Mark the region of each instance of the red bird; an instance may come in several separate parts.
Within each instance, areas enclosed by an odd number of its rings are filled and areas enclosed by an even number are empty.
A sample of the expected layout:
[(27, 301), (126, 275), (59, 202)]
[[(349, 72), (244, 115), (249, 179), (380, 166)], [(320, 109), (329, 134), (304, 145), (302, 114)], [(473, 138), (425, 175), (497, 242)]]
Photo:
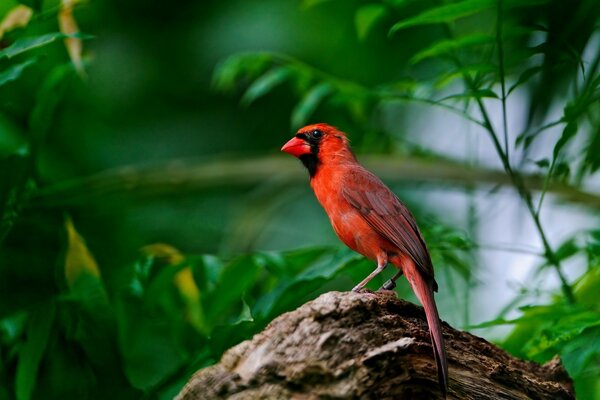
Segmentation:
[(431, 334), (440, 385), (445, 395), (447, 387), (447, 361), (440, 321), (433, 293), (438, 289), (430, 256), (415, 219), (408, 209), (380, 179), (360, 165), (350, 148), (349, 141), (344, 133), (326, 124), (313, 124), (300, 129), (295, 136), (280, 149), (300, 159), (309, 172), (311, 185), (318, 200), (325, 210), (338, 237), (351, 249), (378, 263), (376, 269), (351, 290), (358, 292), (372, 279), (386, 268), (388, 261), (400, 270), (395, 276), (385, 283), (382, 288), (390, 290), (395, 288), (395, 279), (404, 274), (424, 308)]

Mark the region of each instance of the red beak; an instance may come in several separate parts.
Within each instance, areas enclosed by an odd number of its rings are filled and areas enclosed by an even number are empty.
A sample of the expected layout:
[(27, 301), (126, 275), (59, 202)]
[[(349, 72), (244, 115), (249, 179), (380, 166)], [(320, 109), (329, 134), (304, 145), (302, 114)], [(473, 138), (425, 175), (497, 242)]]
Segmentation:
[(311, 149), (308, 143), (301, 139), (294, 137), (285, 144), (280, 150), (297, 157), (301, 157), (299, 156), (310, 153)]

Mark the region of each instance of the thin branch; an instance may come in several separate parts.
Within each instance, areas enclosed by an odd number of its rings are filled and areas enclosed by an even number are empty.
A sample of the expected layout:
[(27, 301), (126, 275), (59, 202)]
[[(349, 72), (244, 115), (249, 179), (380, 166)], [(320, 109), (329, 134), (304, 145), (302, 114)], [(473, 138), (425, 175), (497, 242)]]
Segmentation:
[[(563, 273), (560, 261), (556, 255), (549, 242), (533, 203), (530, 192), (527, 189), (520, 174), (513, 170), (508, 159), (507, 155), (502, 147), (492, 123), (487, 110), (481, 98), (476, 98), (477, 105), (482, 115), (485, 128), (489, 135), (506, 172), (525, 203), (528, 211), (530, 213), (543, 245), (545, 254), (548, 261), (554, 268), (561, 283), (561, 289), (566, 300), (570, 303), (575, 303), (575, 298), (572, 289)], [(469, 90), (476, 91), (477, 87), (471, 77), (465, 73), (463, 78)], [(463, 65), (457, 57), (451, 57), (460, 69)], [(451, 36), (450, 28), (446, 26), (447, 35)]]
[[(42, 208), (77, 206), (88, 201), (92, 198), (99, 202), (106, 202), (104, 198), (113, 196), (138, 197), (150, 197), (199, 192), (225, 186), (232, 188), (237, 187), (241, 188), (264, 184), (265, 180), (276, 180), (292, 185), (307, 179), (305, 172), (293, 160), (278, 156), (267, 156), (251, 158), (231, 157), (226, 158), (184, 159), (149, 165), (136, 165), (120, 167), (82, 178), (41, 187), (32, 194), (28, 206)], [(400, 158), (392, 156), (359, 156), (360, 160), (386, 182), (430, 182), (469, 188), (481, 185), (500, 185), (513, 187), (512, 180), (504, 172), (493, 169), (475, 168), (456, 161), (440, 158), (431, 159), (414, 156), (404, 156)], [(565, 200), (579, 203), (600, 210), (600, 195), (581, 191), (575, 187), (556, 182), (548, 185), (548, 191)], [(528, 190), (541, 190), (543, 186), (543, 178), (537, 175), (526, 175), (521, 178)]]
[(451, 105), (444, 103), (440, 100), (429, 99), (425, 98), (413, 97), (409, 95), (402, 94), (386, 91), (380, 90), (375, 92), (377, 96), (385, 100), (385, 99), (402, 100), (406, 101), (426, 104), (431, 105), (442, 108), (462, 117), (463, 118), (477, 125), (485, 128), (484, 122), (472, 117), (460, 109)]
[(498, 51), (499, 69), (501, 88), (502, 114), (503, 118), (503, 128), (504, 140), (505, 156), (510, 163), (510, 157), (508, 139), (507, 109), (506, 104), (507, 96), (506, 92), (504, 60), (503, 39), (502, 31), (503, 23), (503, 0), (498, 0), (497, 19), (496, 29), (497, 31), (496, 40)]

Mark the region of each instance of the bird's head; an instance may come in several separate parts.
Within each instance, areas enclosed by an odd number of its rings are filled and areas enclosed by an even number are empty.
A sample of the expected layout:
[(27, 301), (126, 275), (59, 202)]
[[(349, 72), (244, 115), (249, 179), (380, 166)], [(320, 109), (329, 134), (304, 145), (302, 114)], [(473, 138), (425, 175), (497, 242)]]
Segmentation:
[(350, 159), (354, 160), (354, 156), (350, 149), (349, 142), (345, 134), (336, 128), (327, 124), (321, 123), (306, 126), (298, 130), (294, 137), (287, 142), (281, 149), (283, 151), (300, 159), (309, 171), (311, 177), (315, 176), (318, 166), (323, 163), (337, 160)]

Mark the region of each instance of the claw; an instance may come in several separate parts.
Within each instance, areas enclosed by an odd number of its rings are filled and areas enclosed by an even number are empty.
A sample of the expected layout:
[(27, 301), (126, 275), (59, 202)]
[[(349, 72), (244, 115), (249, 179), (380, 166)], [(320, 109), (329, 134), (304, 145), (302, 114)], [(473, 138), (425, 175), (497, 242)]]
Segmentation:
[(390, 279), (384, 283), (380, 289), (388, 290), (392, 290), (396, 288), (396, 284), (394, 280)]

